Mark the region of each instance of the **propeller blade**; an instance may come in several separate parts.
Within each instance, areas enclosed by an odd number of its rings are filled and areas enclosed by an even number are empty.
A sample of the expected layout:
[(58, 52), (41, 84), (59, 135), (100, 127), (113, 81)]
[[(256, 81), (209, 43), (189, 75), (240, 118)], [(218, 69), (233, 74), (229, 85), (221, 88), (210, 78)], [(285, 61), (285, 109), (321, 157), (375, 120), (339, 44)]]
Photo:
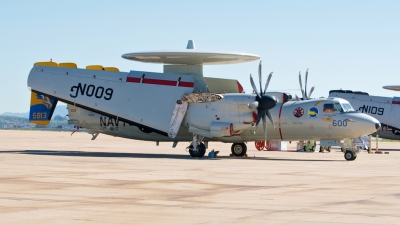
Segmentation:
[(259, 102), (257, 101), (255, 101), (249, 104), (249, 108), (252, 109), (258, 108)]
[(261, 97), (258, 92), (252, 77), (250, 73), (250, 81), (253, 88), (253, 90), (260, 99)]
[(266, 93), (268, 86), (272, 76), (273, 72), (272, 71), (269, 75), (265, 85), (264, 94)]
[(260, 61), (258, 71), (259, 80), (260, 90), (260, 94), (261, 96), (263, 92), (262, 89), (261, 83), (262, 81), (262, 77), (261, 73), (262, 61)]
[(310, 89), (309, 96), (307, 97), (311, 97), (312, 92), (313, 93), (315, 86), (314, 86)]
[(300, 101), (300, 99), (295, 93), (295, 97), (296, 101)]
[[(267, 141), (267, 131), (266, 118), (266, 114), (264, 110), (262, 113), (263, 131), (264, 129), (264, 140)], [(266, 112), (268, 112), (267, 110)]]
[(269, 110), (267, 110), (266, 113), (267, 116), (271, 122), (274, 128), (275, 130), (276, 128), (276, 127), (271, 114)]
[(264, 111), (263, 109), (259, 108), (258, 107), (257, 114), (257, 120), (256, 122), (254, 131), (256, 131), (259, 123), (262, 117), (262, 115)]
[(302, 85), (301, 77), (301, 73), (299, 71), (299, 79), (300, 89), (302, 93), (303, 99), (304, 100), (305, 99), (304, 92)]
[(303, 100), (307, 100), (308, 99), (307, 92), (307, 87), (308, 73), (308, 69), (307, 67), (305, 78), (305, 99)]

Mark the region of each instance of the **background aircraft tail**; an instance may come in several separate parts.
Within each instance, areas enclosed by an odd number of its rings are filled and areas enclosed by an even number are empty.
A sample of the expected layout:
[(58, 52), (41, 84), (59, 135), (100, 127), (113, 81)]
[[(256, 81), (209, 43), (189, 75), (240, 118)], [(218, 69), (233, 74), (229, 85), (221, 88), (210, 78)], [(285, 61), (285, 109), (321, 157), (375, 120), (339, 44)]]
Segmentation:
[(40, 94), (32, 90), (31, 95), (30, 111), (29, 116), (29, 122), (35, 124), (47, 126), (49, 124), (58, 101), (58, 100), (42, 94)]

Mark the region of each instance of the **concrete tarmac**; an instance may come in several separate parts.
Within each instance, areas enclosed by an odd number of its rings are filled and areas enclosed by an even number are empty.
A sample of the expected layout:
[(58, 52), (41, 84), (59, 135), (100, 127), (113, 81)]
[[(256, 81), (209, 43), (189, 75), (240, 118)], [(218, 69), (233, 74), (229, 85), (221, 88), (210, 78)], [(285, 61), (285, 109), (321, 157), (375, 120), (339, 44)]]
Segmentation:
[[(185, 150), (187, 143), (180, 143), (174, 150), (171, 143), (161, 143), (157, 147), (155, 143), (123, 139), (100, 134), (95, 141), (90, 141), (91, 135), (84, 133), (53, 132), (1, 130), (0, 163), (0, 224), (178, 224), (400, 224), (400, 142), (379, 143), (381, 149), (390, 154), (374, 154), (360, 153), (355, 161), (346, 161), (338, 148), (329, 153), (269, 152), (255, 150), (254, 143), (248, 143), (248, 158), (229, 157), (231, 144), (209, 143), (209, 150), (220, 150), (219, 157), (215, 159), (203, 158), (199, 159), (191, 158)], [(296, 144), (292, 143), (289, 148), (294, 149)]]

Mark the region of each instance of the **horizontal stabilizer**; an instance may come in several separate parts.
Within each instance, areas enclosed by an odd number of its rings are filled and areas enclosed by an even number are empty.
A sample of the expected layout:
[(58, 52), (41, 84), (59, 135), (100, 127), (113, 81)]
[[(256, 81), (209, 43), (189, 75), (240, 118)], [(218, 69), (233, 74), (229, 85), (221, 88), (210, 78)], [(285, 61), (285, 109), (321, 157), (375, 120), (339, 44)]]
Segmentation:
[(36, 92), (32, 90), (31, 95), (30, 111), (29, 116), (29, 122), (35, 124), (47, 126), (50, 122), (53, 113), (57, 104), (58, 100)]

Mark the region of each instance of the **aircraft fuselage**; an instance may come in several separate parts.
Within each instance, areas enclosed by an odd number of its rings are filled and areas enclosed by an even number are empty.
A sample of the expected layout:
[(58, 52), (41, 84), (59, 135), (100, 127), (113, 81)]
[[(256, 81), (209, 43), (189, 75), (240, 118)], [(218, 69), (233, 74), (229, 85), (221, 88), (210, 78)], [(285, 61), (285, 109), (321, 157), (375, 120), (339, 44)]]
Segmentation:
[[(142, 127), (133, 125), (126, 122), (119, 121), (115, 118), (106, 116), (96, 113), (71, 105), (68, 106), (69, 110), (69, 116), (72, 122), (78, 126), (85, 128), (92, 133), (100, 133), (134, 139), (152, 141), (192, 141), (192, 133), (189, 131), (191, 126), (203, 132), (210, 131), (211, 123), (225, 123), (232, 124), (232, 132), (225, 136), (212, 138), (206, 136), (206, 140), (213, 141), (219, 141), (232, 143), (252, 141), (260, 141), (264, 139), (263, 129), (260, 125), (254, 135), (253, 126), (257, 117), (254, 111), (248, 108), (248, 104), (254, 100), (254, 96), (247, 94), (224, 94), (222, 100), (217, 102), (203, 103), (189, 103), (188, 110), (183, 120), (177, 136), (172, 138), (155, 133)], [(338, 103), (347, 101), (337, 98), (330, 98), (328, 99), (322, 99), (302, 101), (291, 101), (284, 103), (278, 103), (271, 111), (275, 123), (276, 129), (273, 128), (272, 124), (267, 123), (267, 128), (268, 140), (280, 140), (284, 141), (299, 140), (341, 140), (347, 138), (353, 138), (376, 131), (378, 121), (364, 114), (355, 112), (324, 112), (324, 105)]]

